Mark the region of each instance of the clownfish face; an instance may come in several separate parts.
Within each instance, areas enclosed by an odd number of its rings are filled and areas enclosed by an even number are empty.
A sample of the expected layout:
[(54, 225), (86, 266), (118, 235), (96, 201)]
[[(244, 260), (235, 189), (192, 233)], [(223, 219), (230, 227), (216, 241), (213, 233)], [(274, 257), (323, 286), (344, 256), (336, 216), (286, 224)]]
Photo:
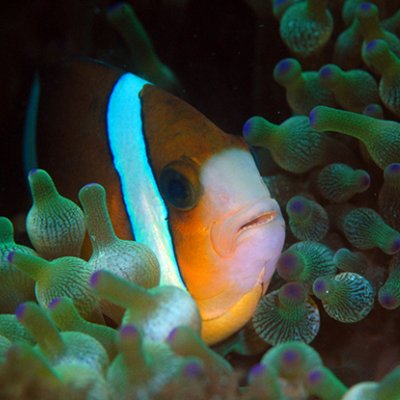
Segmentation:
[(171, 229), (174, 233), (174, 243), (181, 274), (186, 285), (199, 307), (203, 322), (203, 338), (209, 343), (216, 343), (237, 330), (250, 318), (262, 294), (267, 288), (283, 246), (285, 234), (285, 225), (277, 202), (272, 198), (260, 175), (249, 151), (241, 148), (230, 147), (212, 156), (201, 165), (194, 160), (183, 160), (169, 164), (162, 172), (160, 178), (161, 191), (169, 206)]

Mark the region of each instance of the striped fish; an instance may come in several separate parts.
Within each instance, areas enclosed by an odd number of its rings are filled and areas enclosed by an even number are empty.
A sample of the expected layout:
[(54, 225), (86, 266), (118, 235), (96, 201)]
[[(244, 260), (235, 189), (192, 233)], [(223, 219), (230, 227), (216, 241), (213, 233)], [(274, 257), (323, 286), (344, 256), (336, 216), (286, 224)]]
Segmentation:
[(27, 124), (27, 138), (37, 138), (27, 141), (29, 149), (37, 146), (37, 164), (52, 175), (62, 194), (75, 199), (80, 188), (90, 182), (98, 182), (106, 188), (110, 215), (117, 235), (125, 239), (132, 238), (149, 246), (157, 255), (161, 268), (161, 284), (172, 285), (187, 289), (198, 304), (202, 318), (202, 337), (210, 344), (217, 343), (232, 334), (245, 324), (251, 316), (261, 296), (267, 288), (283, 245), (285, 228), (278, 204), (270, 195), (242, 138), (224, 133), (190, 105), (132, 74), (90, 60), (75, 60), (44, 71), (35, 89)]

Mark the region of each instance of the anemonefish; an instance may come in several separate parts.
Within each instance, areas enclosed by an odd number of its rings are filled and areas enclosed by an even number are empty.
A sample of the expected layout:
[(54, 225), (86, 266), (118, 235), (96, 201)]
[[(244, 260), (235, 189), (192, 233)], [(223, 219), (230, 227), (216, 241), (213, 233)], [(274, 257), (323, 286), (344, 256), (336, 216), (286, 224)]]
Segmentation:
[(38, 167), (48, 170), (63, 195), (75, 199), (80, 188), (90, 182), (97, 182), (106, 187), (109, 211), (117, 234), (122, 238), (132, 238), (149, 246), (157, 255), (161, 268), (161, 284), (175, 285), (188, 290), (198, 305), (202, 319), (202, 337), (209, 344), (217, 343), (241, 328), (250, 318), (260, 298), (267, 288), (283, 246), (285, 231), (284, 221), (277, 203), (271, 196), (260, 175), (248, 147), (240, 137), (224, 133), (187, 103), (132, 74), (90, 60), (74, 60), (57, 67), (50, 68), (40, 76), (40, 83), (36, 90), (36, 106), (31, 107), (28, 132), (31, 137), (36, 136), (37, 156)]

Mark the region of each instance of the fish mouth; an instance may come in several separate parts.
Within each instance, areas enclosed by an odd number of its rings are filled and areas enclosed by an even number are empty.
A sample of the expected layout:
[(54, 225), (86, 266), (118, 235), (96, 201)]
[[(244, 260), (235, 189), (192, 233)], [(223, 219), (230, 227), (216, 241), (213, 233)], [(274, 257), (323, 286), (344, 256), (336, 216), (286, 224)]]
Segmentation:
[(237, 233), (239, 235), (244, 231), (258, 226), (261, 225), (266, 224), (274, 220), (277, 215), (277, 211), (271, 211), (267, 212), (264, 212), (260, 215), (255, 217), (249, 221), (243, 224), (239, 229)]
[(232, 256), (238, 245), (248, 236), (248, 232), (252, 232), (258, 229), (263, 229), (263, 226), (269, 224), (280, 216), (279, 206), (276, 201), (270, 198), (263, 197), (254, 203), (246, 206), (237, 211), (223, 216), (216, 223), (215, 221), (210, 230), (212, 247), (219, 256), (224, 258)]

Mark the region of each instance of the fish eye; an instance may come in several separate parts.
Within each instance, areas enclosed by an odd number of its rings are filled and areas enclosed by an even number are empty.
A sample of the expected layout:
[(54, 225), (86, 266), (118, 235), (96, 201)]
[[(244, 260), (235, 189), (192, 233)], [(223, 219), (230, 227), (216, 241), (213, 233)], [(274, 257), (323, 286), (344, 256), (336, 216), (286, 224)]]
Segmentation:
[(197, 203), (201, 194), (201, 185), (197, 178), (197, 172), (191, 164), (183, 161), (177, 161), (165, 166), (160, 175), (160, 187), (161, 193), (165, 199), (167, 201), (173, 206), (182, 210), (188, 210), (194, 207)]

